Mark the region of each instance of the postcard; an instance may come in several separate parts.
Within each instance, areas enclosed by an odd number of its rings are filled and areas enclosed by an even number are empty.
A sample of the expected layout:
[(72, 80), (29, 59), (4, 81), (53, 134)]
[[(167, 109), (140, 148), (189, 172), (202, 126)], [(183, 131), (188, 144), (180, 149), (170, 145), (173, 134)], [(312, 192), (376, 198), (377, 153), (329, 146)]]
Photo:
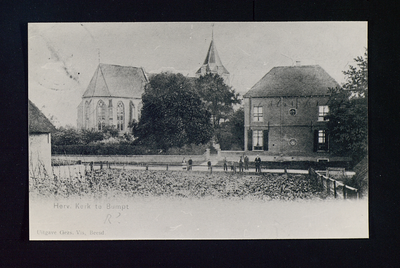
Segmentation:
[(30, 240), (78, 240), (295, 239), (369, 238), (368, 207), (368, 65), (367, 22), (344, 22), (224, 22), (134, 23), (28, 23), (29, 220)]

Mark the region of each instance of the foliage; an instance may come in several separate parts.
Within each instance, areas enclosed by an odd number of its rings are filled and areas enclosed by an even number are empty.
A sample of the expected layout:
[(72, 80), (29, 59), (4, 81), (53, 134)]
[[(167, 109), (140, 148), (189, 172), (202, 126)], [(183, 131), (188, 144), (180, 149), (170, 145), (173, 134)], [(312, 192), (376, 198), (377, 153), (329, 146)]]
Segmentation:
[(76, 129), (68, 127), (69, 128), (63, 127), (59, 127), (56, 132), (52, 134), (52, 145), (67, 145), (82, 144), (82, 139), (80, 134)]
[(181, 147), (187, 144), (196, 144), (207, 143), (213, 135), (213, 131), (210, 121), (210, 114), (205, 108), (199, 96), (194, 89), (193, 83), (181, 74), (162, 73), (156, 75), (150, 79), (149, 84), (146, 85), (145, 92), (142, 97), (143, 106), (140, 121), (132, 124), (133, 133), (138, 139), (137, 143), (158, 149), (166, 150), (173, 147)]
[(185, 198), (201, 198), (208, 197), (226, 199), (241, 199), (245, 198), (267, 200), (292, 200), (321, 198), (321, 194), (313, 184), (308, 180), (306, 175), (291, 175), (269, 174), (261, 176), (243, 176), (230, 173), (216, 173), (212, 174), (172, 171), (149, 171), (106, 169), (104, 170), (96, 170), (87, 174), (72, 174), (71, 178), (48, 178), (47, 184), (37, 178), (30, 178), (29, 185), (30, 194), (36, 194), (42, 196), (55, 196), (59, 197), (78, 196), (102, 197), (113, 196), (161, 196)]
[(216, 132), (217, 141), (220, 145), (222, 150), (243, 150), (244, 142), (244, 109), (240, 108), (232, 114), (229, 117), (227, 122), (222, 123)]
[(327, 117), (329, 121), (327, 125), (329, 132), (330, 149), (334, 154), (341, 155), (351, 156), (355, 164), (367, 155), (368, 145), (368, 57), (366, 50), (364, 57), (358, 57), (354, 59), (358, 66), (349, 66), (349, 70), (343, 72), (346, 76), (346, 83), (340, 88), (330, 89), (331, 95), (328, 103), (330, 111)]
[(94, 129), (82, 129), (81, 132), (81, 138), (83, 143), (86, 144), (91, 144), (89, 143), (100, 141), (104, 139), (105, 137), (104, 133), (100, 131), (98, 131)]
[(113, 126), (107, 126), (101, 131), (94, 129), (86, 129), (78, 130), (72, 127), (59, 127), (56, 132), (52, 134), (52, 145), (55, 151), (57, 152), (56, 146), (88, 145), (94, 143), (103, 142), (107, 143), (107, 141), (114, 140), (116, 141), (116, 143), (124, 142), (128, 139), (133, 139), (128, 135), (120, 137), (118, 135), (118, 130)]
[(206, 106), (206, 108), (210, 113), (212, 117), (212, 122), (215, 129), (219, 124), (221, 119), (226, 119), (233, 111), (233, 105), (240, 104), (239, 94), (234, 92), (236, 91), (225, 84), (223, 78), (216, 74), (210, 74), (203, 75), (198, 78), (195, 83), (196, 89)]

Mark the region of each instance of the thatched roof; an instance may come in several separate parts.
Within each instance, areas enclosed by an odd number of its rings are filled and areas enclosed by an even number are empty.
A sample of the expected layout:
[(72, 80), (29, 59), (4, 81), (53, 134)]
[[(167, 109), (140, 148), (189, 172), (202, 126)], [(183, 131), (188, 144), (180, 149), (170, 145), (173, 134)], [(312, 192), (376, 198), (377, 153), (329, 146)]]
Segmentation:
[(29, 100), (28, 101), (28, 133), (49, 133), (55, 131), (55, 127), (53, 125), (41, 111)]
[(333, 88), (340, 85), (323, 69), (318, 65), (309, 65), (307, 66), (288, 66), (274, 67), (245, 94), (243, 98), (256, 97), (268, 97), (315, 96), (328, 95), (328, 88)]
[(143, 68), (128, 66), (123, 66), (100, 63), (93, 76), (86, 90), (83, 95), (83, 97), (117, 97), (140, 98), (144, 92), (144, 87), (148, 80), (148, 79)]

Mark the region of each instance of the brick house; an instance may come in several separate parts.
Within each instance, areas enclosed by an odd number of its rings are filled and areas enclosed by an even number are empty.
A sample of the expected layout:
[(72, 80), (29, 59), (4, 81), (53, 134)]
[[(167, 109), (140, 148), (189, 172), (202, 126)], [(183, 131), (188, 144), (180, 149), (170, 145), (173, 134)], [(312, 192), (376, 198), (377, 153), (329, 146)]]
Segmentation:
[(329, 110), (327, 103), (329, 96), (328, 89), (340, 86), (329, 74), (318, 65), (306, 66), (297, 65), (291, 66), (274, 67), (244, 95), (245, 128), (245, 151), (248, 153), (252, 152), (262, 155), (297, 156), (306, 156), (311, 157), (315, 160), (322, 157), (329, 157), (329, 134), (326, 128), (326, 121), (325, 117)]
[(142, 96), (145, 86), (148, 82), (148, 78), (143, 68), (128, 66), (123, 66), (100, 63), (97, 68), (86, 90), (82, 96), (82, 100), (77, 109), (78, 113), (77, 124), (78, 128), (102, 130), (106, 125), (114, 126), (118, 129), (120, 134), (125, 133), (129, 131), (129, 124), (134, 120), (138, 121), (140, 114), (142, 102)]

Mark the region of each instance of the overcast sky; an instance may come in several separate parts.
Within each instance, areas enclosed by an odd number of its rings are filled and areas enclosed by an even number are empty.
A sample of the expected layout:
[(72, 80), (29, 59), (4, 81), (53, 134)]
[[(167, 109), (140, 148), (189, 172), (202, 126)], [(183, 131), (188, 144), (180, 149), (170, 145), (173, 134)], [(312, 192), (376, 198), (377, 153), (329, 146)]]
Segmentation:
[[(175, 70), (191, 77), (203, 63), (211, 40), (213, 23), (196, 23), (37, 23), (28, 25), (29, 97), (46, 115), (54, 115), (59, 121), (57, 125), (76, 125), (78, 104), (96, 69), (99, 62), (103, 63), (142, 67), (148, 72), (159, 72), (165, 70)], [(367, 44), (367, 22), (320, 22), (230, 23), (215, 22), (214, 27), (214, 40), (221, 60), (231, 75), (231, 86), (242, 95), (246, 92), (272, 68), (276, 66), (293, 66), (297, 60), (305, 65), (318, 64), (340, 83), (344, 81), (342, 71), (347, 69), (349, 64), (354, 64), (353, 58), (363, 55)]]

